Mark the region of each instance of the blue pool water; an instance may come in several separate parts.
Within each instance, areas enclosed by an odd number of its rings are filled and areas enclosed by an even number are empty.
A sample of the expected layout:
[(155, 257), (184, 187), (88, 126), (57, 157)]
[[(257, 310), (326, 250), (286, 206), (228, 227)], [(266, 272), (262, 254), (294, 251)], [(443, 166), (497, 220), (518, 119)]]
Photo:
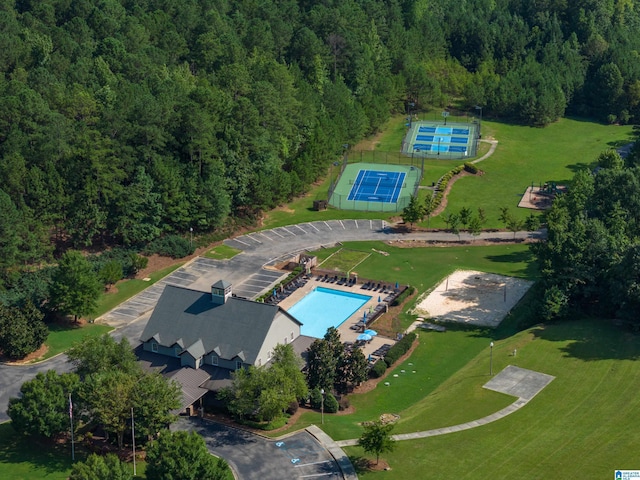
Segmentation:
[(302, 323), (301, 334), (317, 338), (323, 338), (329, 326), (338, 327), (373, 297), (370, 296), (320, 287), (316, 287), (313, 291), (309, 293), (287, 311)]

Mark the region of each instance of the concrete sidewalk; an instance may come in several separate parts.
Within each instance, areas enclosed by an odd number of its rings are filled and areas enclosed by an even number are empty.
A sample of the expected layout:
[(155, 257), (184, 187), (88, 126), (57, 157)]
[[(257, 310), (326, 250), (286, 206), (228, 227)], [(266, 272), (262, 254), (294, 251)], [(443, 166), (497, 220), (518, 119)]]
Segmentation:
[[(524, 406), (547, 386), (555, 377), (545, 374), (509, 365), (482, 387), (509, 395), (520, 397), (514, 403), (488, 416), (458, 425), (425, 431), (393, 435), (392, 438), (397, 441), (411, 440), (453, 433), (474, 428), (497, 421), (518, 410)], [(335, 442), (339, 447), (354, 446), (358, 443), (358, 439), (350, 439)]]

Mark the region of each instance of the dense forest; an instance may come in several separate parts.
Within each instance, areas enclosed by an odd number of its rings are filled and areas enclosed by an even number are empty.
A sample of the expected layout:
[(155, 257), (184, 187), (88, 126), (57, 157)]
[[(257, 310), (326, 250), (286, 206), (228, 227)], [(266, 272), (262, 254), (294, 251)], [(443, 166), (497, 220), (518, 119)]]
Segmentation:
[(487, 115), (542, 126), (569, 112), (611, 122), (634, 122), (640, 118), (640, 4), (634, 0), (459, 0), (299, 0), (0, 0), (0, 268), (5, 271), (52, 258), (52, 237), (76, 248), (116, 244), (138, 248), (163, 235), (214, 232), (231, 219), (249, 218), (304, 191), (348, 145), (377, 130), (391, 114), (405, 111), (410, 102), (419, 109), (456, 105), (463, 109), (481, 105)]

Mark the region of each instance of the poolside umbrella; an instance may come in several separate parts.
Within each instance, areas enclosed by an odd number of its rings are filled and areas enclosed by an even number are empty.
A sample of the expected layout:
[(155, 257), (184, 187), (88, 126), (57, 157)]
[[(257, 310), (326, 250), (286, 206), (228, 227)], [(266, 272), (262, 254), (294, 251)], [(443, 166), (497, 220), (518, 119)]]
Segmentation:
[(358, 336), (356, 340), (361, 341), (370, 341), (372, 338), (372, 336), (368, 334), (363, 333), (359, 335)]
[(276, 297), (277, 297), (277, 293), (275, 287), (273, 290), (273, 296)]
[(379, 296), (378, 299), (378, 303), (381, 303), (381, 296)]
[(395, 289), (398, 289), (399, 288), (399, 284), (397, 281), (395, 284)]
[(371, 329), (368, 329), (363, 332), (363, 334), (364, 334), (372, 336), (372, 337), (377, 335), (377, 333), (376, 331)]
[(366, 320), (367, 312), (365, 311), (364, 310), (363, 321), (366, 322)]

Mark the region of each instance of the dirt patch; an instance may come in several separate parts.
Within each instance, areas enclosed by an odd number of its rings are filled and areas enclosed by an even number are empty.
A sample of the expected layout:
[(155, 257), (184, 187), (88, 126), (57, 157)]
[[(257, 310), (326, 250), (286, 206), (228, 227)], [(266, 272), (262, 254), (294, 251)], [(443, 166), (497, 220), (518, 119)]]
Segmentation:
[(357, 472), (361, 473), (367, 471), (385, 471), (392, 470), (388, 463), (384, 459), (380, 459), (376, 464), (376, 461), (362, 457), (358, 457), (354, 462), (354, 466)]
[(415, 308), (413, 313), (436, 320), (462, 323), (480, 326), (496, 327), (529, 289), (533, 282), (527, 280), (476, 271), (456, 271), (443, 280), (427, 297), (422, 299)]
[(451, 190), (454, 184), (460, 179), (466, 176), (470, 176), (472, 174), (463, 170), (459, 174), (452, 177), (449, 181), (443, 195), (440, 205), (432, 212), (431, 217), (436, 217), (445, 210), (448, 203), (447, 197)]
[(0, 362), (4, 363), (8, 365), (20, 365), (27, 364), (39, 359), (45, 355), (48, 350), (47, 346), (43, 344), (39, 349), (33, 352), (22, 359), (18, 360), (11, 360), (4, 357), (0, 357)]
[(354, 151), (374, 151), (379, 144), (384, 132), (379, 132), (371, 137), (366, 138), (362, 140), (356, 145), (353, 148)]

